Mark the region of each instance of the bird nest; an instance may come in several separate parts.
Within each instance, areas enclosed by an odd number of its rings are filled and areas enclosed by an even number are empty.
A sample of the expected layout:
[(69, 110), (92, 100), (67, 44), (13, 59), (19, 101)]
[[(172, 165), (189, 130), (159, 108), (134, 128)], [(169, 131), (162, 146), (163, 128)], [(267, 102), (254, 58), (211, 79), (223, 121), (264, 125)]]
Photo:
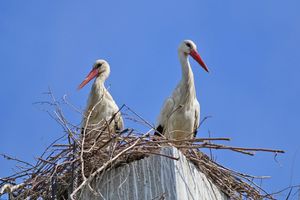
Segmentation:
[[(103, 144), (102, 142), (100, 147), (97, 142), (88, 148), (85, 148), (85, 137), (90, 132), (87, 130), (82, 130), (79, 126), (75, 126), (67, 121), (61, 108), (61, 103), (52, 98), (53, 102), (49, 104), (55, 108), (51, 115), (63, 128), (66, 133), (47, 147), (42, 155), (38, 157), (36, 163), (32, 164), (10, 156), (2, 155), (6, 158), (18, 162), (19, 167), (16, 173), (0, 179), (0, 196), (6, 193), (13, 199), (77, 199), (83, 188), (87, 186), (95, 193), (97, 193), (90, 185), (91, 181), (97, 176), (110, 170), (143, 158), (152, 155), (164, 156), (174, 160), (179, 159), (161, 153), (161, 148), (167, 146), (172, 146), (178, 148), (187, 158), (219, 188), (232, 199), (273, 199), (272, 195), (266, 192), (255, 183), (255, 179), (260, 178), (237, 172), (227, 168), (217, 163), (204, 153), (199, 150), (203, 148), (225, 149), (249, 155), (253, 155), (253, 151), (264, 151), (276, 153), (284, 153), (280, 150), (245, 148), (234, 147), (217, 144), (215, 142), (230, 140), (227, 138), (198, 138), (187, 140), (172, 140), (153, 135), (153, 126), (124, 104), (121, 109), (124, 117), (134, 123), (138, 123), (150, 129), (142, 133), (134, 129), (126, 129), (119, 133), (115, 133), (109, 132), (109, 139)], [(106, 130), (109, 123), (98, 130), (99, 136)], [(69, 106), (74, 107), (63, 98), (64, 104)]]

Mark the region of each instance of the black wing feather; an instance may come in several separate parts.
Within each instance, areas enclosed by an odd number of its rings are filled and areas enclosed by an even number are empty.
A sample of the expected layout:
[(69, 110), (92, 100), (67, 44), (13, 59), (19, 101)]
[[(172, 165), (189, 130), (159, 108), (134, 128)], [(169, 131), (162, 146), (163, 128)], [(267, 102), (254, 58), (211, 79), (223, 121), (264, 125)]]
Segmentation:
[(193, 133), (194, 138), (196, 138), (197, 132), (198, 132), (196, 128), (194, 131), (194, 135)]
[(153, 134), (156, 136), (162, 136), (163, 131), (164, 129), (162, 125), (159, 125), (156, 129), (155, 133)]

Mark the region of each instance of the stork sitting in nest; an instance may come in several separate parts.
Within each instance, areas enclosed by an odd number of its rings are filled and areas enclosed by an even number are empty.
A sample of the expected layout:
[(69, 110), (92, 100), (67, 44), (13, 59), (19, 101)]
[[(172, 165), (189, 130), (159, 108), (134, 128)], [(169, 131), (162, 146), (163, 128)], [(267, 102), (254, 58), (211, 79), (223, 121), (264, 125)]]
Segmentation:
[(118, 107), (113, 99), (111, 95), (106, 88), (104, 84), (110, 73), (110, 67), (108, 63), (104, 60), (97, 60), (94, 65), (91, 71), (87, 76), (83, 82), (79, 85), (78, 89), (82, 88), (90, 81), (95, 78), (95, 80), (92, 86), (87, 105), (85, 112), (82, 128), (82, 131), (86, 139), (86, 143), (93, 144), (97, 141), (96, 140), (103, 144), (105, 142), (110, 138), (108, 134), (119, 132), (123, 129), (123, 120)]

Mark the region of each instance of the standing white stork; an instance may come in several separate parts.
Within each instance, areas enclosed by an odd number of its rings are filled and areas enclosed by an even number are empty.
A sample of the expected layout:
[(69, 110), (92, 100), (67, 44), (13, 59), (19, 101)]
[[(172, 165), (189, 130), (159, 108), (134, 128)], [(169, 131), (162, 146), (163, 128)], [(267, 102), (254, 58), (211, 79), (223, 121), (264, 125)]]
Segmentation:
[[(107, 138), (108, 132), (115, 133), (123, 129), (123, 120), (118, 107), (112, 97), (108, 91), (105, 87), (104, 82), (108, 77), (110, 73), (110, 67), (108, 63), (104, 60), (97, 60), (93, 66), (92, 70), (87, 76), (83, 82), (79, 85), (78, 89), (82, 88), (90, 81), (95, 78), (96, 78), (92, 86), (85, 113), (83, 124), (83, 131), (85, 128), (86, 138), (90, 139), (95, 140), (96, 138), (102, 140), (99, 142), (104, 142)], [(100, 135), (101, 134), (100, 138), (94, 134), (99, 134), (99, 129), (101, 129)]]
[(173, 92), (172, 96), (167, 99), (164, 104), (158, 119), (158, 125), (156, 129), (157, 131), (155, 134), (158, 132), (170, 139), (190, 139), (196, 136), (197, 130), (200, 120), (200, 105), (197, 99), (196, 94), (192, 69), (191, 69), (188, 57), (190, 55), (203, 67), (205, 71), (209, 72), (207, 67), (201, 58), (193, 41), (189, 40), (184, 40), (180, 45), (178, 51), (179, 58), (182, 68), (182, 78), (181, 80)]

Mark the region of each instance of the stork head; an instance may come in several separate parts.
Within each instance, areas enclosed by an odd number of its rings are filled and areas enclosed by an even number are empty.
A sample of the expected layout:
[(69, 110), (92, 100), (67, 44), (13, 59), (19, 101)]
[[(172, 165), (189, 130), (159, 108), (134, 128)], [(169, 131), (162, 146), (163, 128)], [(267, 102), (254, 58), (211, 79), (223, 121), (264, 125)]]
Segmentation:
[(92, 80), (92, 79), (100, 77), (101, 78), (104, 80), (109, 76), (110, 72), (110, 67), (107, 61), (99, 59), (100, 60), (96, 60), (95, 64), (94, 64), (92, 69), (89, 74), (88, 74), (84, 80), (78, 87), (78, 89), (79, 89), (83, 88), (86, 84)]
[(197, 51), (197, 47), (195, 43), (193, 41), (189, 40), (184, 40), (180, 45), (178, 50), (183, 53), (187, 55), (189, 55), (193, 57), (202, 67), (205, 71), (209, 72), (208, 68), (200, 56), (200, 55)]

